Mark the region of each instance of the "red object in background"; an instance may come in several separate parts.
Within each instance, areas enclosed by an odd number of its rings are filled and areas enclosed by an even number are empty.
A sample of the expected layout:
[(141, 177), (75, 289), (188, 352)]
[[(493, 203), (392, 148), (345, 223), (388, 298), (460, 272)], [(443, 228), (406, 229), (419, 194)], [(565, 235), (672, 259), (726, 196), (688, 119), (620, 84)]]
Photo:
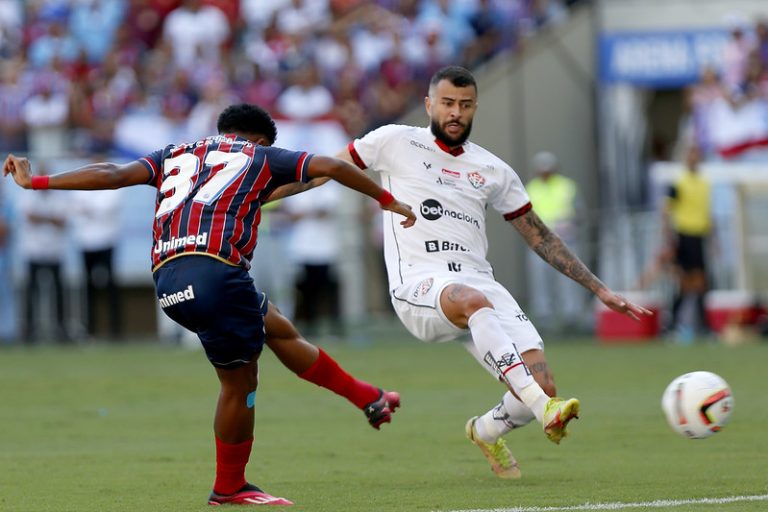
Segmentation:
[(765, 310), (756, 299), (755, 295), (751, 292), (734, 290), (722, 291), (717, 290), (708, 293), (705, 301), (707, 318), (710, 328), (715, 332), (720, 333), (726, 325), (755, 325)]
[(599, 340), (609, 343), (619, 341), (625, 341), (644, 342), (657, 337), (660, 332), (660, 312), (659, 308), (646, 306), (654, 315), (641, 317), (639, 321), (633, 319), (623, 314), (607, 309), (602, 309), (597, 312), (596, 333)]
[(647, 316), (641, 316), (639, 320), (635, 320), (626, 315), (609, 309), (598, 301), (595, 313), (596, 317), (595, 332), (597, 338), (604, 343), (627, 342), (645, 342), (650, 341), (658, 336), (661, 330), (661, 323), (659, 301), (649, 294), (641, 293), (620, 292), (626, 299), (651, 311), (653, 315)]

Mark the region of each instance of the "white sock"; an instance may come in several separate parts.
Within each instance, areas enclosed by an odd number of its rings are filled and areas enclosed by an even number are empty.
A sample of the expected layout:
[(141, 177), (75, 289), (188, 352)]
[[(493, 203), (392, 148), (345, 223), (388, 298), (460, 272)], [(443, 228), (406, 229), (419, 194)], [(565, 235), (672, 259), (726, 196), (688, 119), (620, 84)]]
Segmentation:
[(526, 406), (511, 393), (508, 390), (499, 404), (478, 418), (475, 423), (475, 431), (480, 439), (490, 444), (496, 443), (497, 439), (513, 430), (524, 426), (531, 422), (535, 417), (531, 409)]
[(499, 378), (513, 390), (525, 405), (529, 407), (539, 422), (542, 422), (544, 408), (549, 398), (533, 378), (523, 361), (514, 343), (504, 331), (500, 323), (497, 312), (493, 308), (486, 307), (478, 310), (467, 320), (472, 336), (473, 341), (485, 364), (495, 371)]

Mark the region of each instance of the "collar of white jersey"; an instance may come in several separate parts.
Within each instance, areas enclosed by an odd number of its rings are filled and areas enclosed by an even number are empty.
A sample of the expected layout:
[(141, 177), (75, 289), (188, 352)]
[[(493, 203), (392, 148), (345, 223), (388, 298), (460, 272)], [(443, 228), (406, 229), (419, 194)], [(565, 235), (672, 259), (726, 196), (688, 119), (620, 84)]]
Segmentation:
[(435, 138), (434, 141), (439, 148), (445, 152), (455, 157), (462, 155), (465, 151), (464, 147), (467, 143), (466, 141), (460, 146), (453, 148), (451, 148), (439, 139)]

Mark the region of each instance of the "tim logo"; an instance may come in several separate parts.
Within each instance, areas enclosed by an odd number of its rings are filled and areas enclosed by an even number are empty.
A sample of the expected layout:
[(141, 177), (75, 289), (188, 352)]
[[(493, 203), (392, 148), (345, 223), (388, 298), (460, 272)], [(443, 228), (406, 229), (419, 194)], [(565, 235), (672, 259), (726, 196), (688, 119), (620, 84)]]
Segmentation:
[(461, 263), (453, 262), (448, 262), (447, 267), (448, 265), (448, 270), (452, 272), (461, 272), (462, 267)]
[(476, 190), (484, 186), (486, 181), (484, 177), (478, 172), (474, 171), (475, 172), (468, 173), (467, 176), (469, 182)]

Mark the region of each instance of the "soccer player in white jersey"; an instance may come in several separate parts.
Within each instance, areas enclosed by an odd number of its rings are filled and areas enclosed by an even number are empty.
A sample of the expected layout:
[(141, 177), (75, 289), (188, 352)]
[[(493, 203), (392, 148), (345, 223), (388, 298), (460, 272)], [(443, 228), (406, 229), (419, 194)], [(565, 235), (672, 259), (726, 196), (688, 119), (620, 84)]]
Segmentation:
[(529, 246), (552, 266), (593, 292), (610, 309), (635, 317), (651, 313), (609, 290), (538, 217), (517, 174), (503, 160), (468, 140), (477, 106), (477, 87), (473, 75), (463, 67), (451, 66), (439, 70), (431, 79), (425, 103), (431, 126), (385, 125), (352, 142), (337, 156), (380, 174), (383, 187), (413, 206), (421, 218), (410, 230), (396, 230), (393, 215), (385, 213), (385, 253), (391, 297), (395, 311), (407, 329), (421, 341), (438, 342), (456, 339), (469, 331), (472, 339), (464, 344), (470, 353), (508, 388), (499, 404), (484, 414), (469, 419), (465, 427), (468, 438), (481, 449), (496, 474), (502, 478), (520, 478), (519, 466), (501, 436), (536, 419), (549, 439), (557, 444), (567, 433), (567, 422), (579, 416), (579, 400), (557, 398), (553, 376), (544, 355), (542, 339), (510, 293), (494, 279), (492, 268), (486, 258), (487, 246), (485, 211), (489, 203), (521, 234)]

